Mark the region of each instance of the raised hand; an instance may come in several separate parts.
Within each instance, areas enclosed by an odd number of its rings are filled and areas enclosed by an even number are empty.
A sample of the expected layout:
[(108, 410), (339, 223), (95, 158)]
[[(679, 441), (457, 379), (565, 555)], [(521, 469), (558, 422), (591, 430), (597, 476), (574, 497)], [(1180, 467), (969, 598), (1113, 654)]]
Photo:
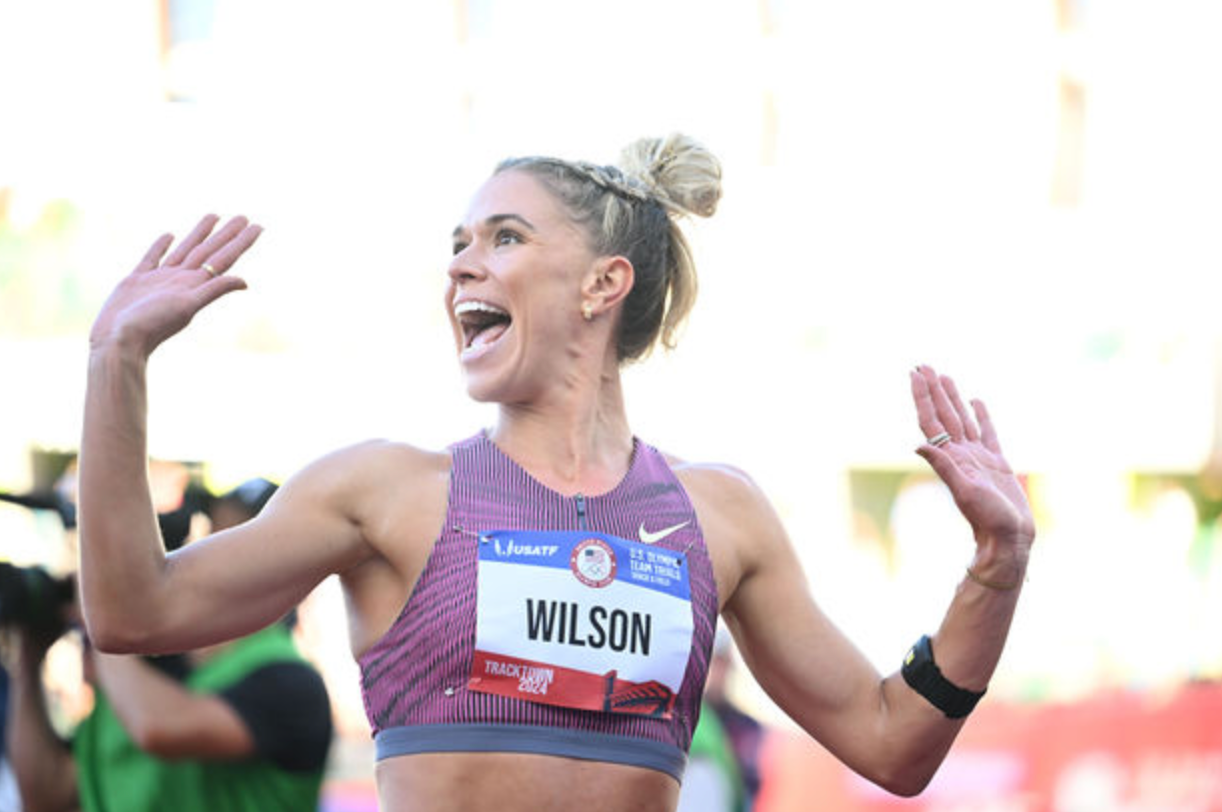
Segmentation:
[(910, 373), (912, 392), (919, 425), (927, 440), (917, 451), (948, 486), (960, 511), (972, 527), (978, 545), (988, 543), (1012, 549), (1024, 557), (1034, 538), (1034, 521), (1024, 490), (1002, 454), (993, 423), (983, 402), (972, 400), (973, 413), (968, 412), (951, 377), (938, 375), (931, 367), (922, 365)]
[(112, 342), (128, 344), (147, 355), (161, 343), (184, 328), (200, 310), (221, 296), (246, 287), (244, 280), (226, 273), (259, 236), (261, 228), (248, 222), (245, 217), (234, 217), (216, 230), (220, 218), (207, 214), (167, 257), (174, 238), (167, 233), (156, 240), (132, 272), (121, 281), (101, 308), (90, 334), (91, 346), (97, 348)]

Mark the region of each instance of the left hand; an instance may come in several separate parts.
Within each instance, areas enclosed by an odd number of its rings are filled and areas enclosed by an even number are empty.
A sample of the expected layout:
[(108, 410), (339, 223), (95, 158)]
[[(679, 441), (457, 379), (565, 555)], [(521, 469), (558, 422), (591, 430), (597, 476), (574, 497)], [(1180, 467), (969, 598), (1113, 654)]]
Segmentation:
[(937, 374), (930, 366), (921, 365), (910, 373), (912, 392), (919, 425), (927, 440), (947, 434), (949, 439), (936, 445), (927, 442), (917, 450), (949, 488), (957, 506), (972, 528), (978, 545), (995, 544), (1009, 547), (1024, 557), (1033, 541), (1035, 532), (1033, 516), (1023, 488), (1002, 453), (992, 421), (983, 401), (971, 400), (974, 415), (967, 410), (951, 377)]

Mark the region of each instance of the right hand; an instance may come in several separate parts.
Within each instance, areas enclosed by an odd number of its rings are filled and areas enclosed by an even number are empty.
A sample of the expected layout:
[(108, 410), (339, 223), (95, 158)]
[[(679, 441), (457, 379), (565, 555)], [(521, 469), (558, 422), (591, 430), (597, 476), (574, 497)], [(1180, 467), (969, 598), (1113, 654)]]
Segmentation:
[(164, 256), (174, 240), (171, 234), (164, 234), (155, 241), (131, 274), (122, 280), (101, 308), (90, 334), (91, 347), (96, 349), (114, 342), (129, 344), (147, 356), (161, 343), (183, 329), (200, 310), (221, 296), (246, 287), (245, 280), (225, 274), (261, 234), (261, 227), (250, 223), (243, 217), (234, 217), (213, 233), (220, 218), (208, 214), (169, 255)]

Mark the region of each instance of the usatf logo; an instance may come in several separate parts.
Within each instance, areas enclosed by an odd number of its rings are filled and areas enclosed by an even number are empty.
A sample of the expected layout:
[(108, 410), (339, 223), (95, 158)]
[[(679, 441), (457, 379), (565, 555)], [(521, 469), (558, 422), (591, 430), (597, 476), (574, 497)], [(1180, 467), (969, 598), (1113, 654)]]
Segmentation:
[(527, 544), (519, 543), (512, 539), (507, 539), (504, 543), (499, 539), (494, 539), (494, 545), (497, 557), (546, 557), (555, 554), (559, 549), (558, 545)]
[(595, 588), (604, 588), (614, 581), (617, 569), (617, 562), (612, 548), (601, 539), (591, 538), (576, 544), (570, 558), (570, 568), (579, 581), (588, 586)]

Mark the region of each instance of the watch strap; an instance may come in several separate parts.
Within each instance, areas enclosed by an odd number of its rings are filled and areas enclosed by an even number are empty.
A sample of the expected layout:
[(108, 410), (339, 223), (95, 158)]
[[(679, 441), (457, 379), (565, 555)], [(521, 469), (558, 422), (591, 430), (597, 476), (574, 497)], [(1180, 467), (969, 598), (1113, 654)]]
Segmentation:
[(985, 692), (974, 692), (955, 685), (944, 677), (934, 660), (930, 638), (924, 634), (912, 647), (905, 657), (901, 672), (906, 683), (949, 718), (956, 719), (965, 717), (970, 714)]

